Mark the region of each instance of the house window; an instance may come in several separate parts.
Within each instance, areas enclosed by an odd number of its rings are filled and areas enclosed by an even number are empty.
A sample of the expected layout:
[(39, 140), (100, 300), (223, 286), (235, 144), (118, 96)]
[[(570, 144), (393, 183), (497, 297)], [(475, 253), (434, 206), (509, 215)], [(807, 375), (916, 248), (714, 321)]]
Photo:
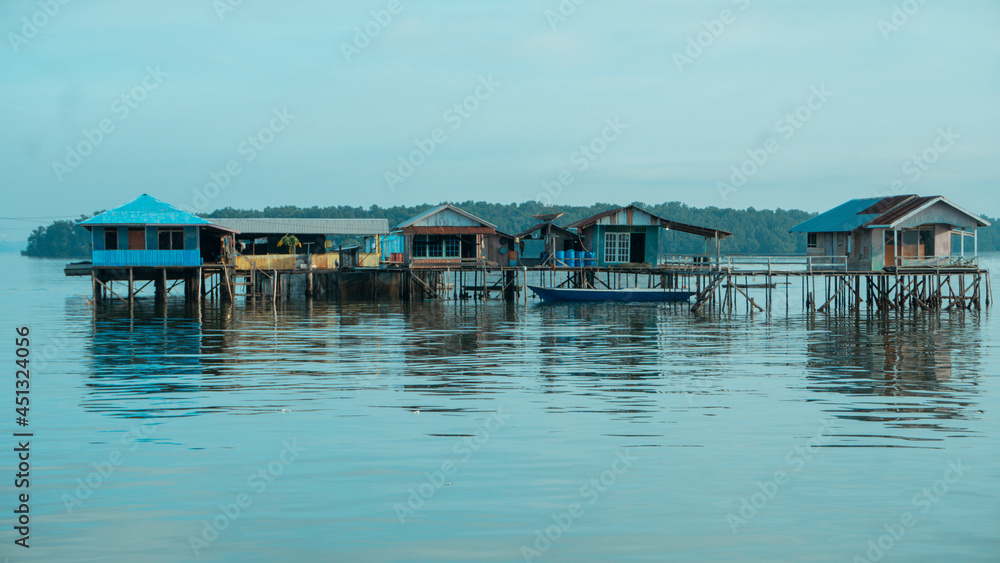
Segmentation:
[(893, 236), (894, 232), (887, 230), (885, 234), (885, 242), (888, 247), (895, 243), (899, 246), (896, 256), (910, 258), (918, 258), (933, 257), (935, 253), (935, 232), (933, 227), (928, 228), (906, 229), (895, 232), (895, 242)]
[(807, 248), (818, 248), (818, 238), (817, 233), (807, 233)]
[(454, 236), (436, 235), (414, 235), (413, 244), (413, 258), (460, 258), (460, 242), (458, 238)]
[(158, 250), (184, 250), (184, 233), (183, 228), (158, 228)]
[(629, 262), (630, 238), (630, 233), (622, 233), (610, 232), (605, 234), (605, 263), (625, 263)]
[(413, 249), (413, 257), (418, 258), (426, 258), (428, 255), (428, 246), (427, 235), (415, 235), (414, 237), (412, 249)]
[(105, 250), (118, 250), (118, 229), (113, 227), (104, 229), (105, 243)]

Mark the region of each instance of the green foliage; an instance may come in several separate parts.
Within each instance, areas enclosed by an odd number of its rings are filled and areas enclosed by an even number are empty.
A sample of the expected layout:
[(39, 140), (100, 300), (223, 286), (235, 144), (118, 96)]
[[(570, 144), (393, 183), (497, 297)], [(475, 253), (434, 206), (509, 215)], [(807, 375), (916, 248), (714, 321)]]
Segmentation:
[(289, 254), (294, 254), (297, 247), (301, 247), (302, 245), (299, 240), (295, 235), (290, 234), (286, 234), (281, 238), (277, 244), (277, 246), (287, 246), (288, 248)]
[(47, 226), (41, 226), (35, 229), (29, 236), (26, 249), (21, 251), (23, 256), (80, 259), (90, 258), (91, 237), (90, 232), (77, 224), (86, 219), (86, 215), (77, 220), (59, 220)]

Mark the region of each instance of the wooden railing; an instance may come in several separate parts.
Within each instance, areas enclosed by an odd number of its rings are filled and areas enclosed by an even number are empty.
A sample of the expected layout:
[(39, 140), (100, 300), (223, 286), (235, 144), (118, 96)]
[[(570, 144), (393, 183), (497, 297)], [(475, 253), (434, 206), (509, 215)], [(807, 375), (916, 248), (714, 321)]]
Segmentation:
[(978, 267), (978, 256), (967, 257), (955, 256), (949, 256), (947, 257), (934, 257), (918, 258), (896, 257), (895, 261), (898, 268), (974, 268)]
[[(237, 255), (234, 261), (237, 270), (287, 270), (302, 269), (306, 264), (306, 255), (280, 254), (269, 254), (265, 255)], [(340, 255), (337, 251), (328, 253), (308, 255), (308, 269), (335, 269), (339, 267)], [(375, 268), (379, 266), (381, 260), (378, 253), (359, 253), (358, 257), (359, 267), (370, 267)]]

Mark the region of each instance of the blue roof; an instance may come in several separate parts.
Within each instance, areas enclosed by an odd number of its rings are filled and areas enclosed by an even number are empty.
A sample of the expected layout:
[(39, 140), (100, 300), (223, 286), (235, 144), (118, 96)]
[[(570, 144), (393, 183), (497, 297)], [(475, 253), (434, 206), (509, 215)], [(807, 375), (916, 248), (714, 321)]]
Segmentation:
[(885, 199), (882, 197), (854, 199), (803, 222), (790, 229), (790, 232), (850, 232), (860, 227), (872, 219), (881, 215), (882, 211), (871, 214), (860, 214), (860, 212), (868, 209)]
[(217, 227), (207, 220), (177, 208), (144, 193), (134, 200), (117, 208), (101, 213), (79, 224), (85, 226), (112, 225), (204, 225)]

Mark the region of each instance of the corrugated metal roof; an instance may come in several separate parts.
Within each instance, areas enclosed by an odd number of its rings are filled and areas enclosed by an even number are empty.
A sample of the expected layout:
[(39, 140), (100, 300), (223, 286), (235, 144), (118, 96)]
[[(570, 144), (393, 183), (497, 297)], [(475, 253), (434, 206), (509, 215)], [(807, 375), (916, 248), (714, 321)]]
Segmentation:
[(871, 220), (864, 225), (868, 227), (886, 227), (895, 228), (900, 224), (932, 207), (939, 202), (950, 207), (959, 213), (965, 215), (978, 225), (985, 227), (990, 226), (989, 222), (961, 207), (942, 196), (928, 196), (922, 197), (912, 196), (914, 197), (894, 207), (883, 214)]
[(883, 213), (866, 222), (866, 226), (883, 225), (891, 225), (897, 221), (904, 218), (913, 212), (921, 208), (930, 202), (943, 199), (939, 196), (933, 196), (921, 197), (913, 196), (909, 199), (905, 200), (890, 208)]
[(387, 219), (325, 219), (303, 218), (209, 218), (213, 224), (240, 231), (241, 233), (282, 234), (351, 235), (383, 235), (389, 232)]
[[(866, 223), (880, 215), (882, 210), (887, 209), (881, 203), (887, 199), (894, 199), (896, 203), (915, 196), (894, 196), (890, 198), (863, 198), (850, 200), (834, 208), (805, 221), (793, 227), (789, 232), (850, 232), (862, 226)], [(866, 212), (872, 209), (879, 209), (876, 213)]]
[(625, 224), (632, 224), (631, 220), (635, 211), (639, 211), (651, 217), (655, 226), (658, 222), (658, 226), (665, 227), (669, 229), (709, 238), (717, 238), (722, 239), (733, 234), (726, 231), (676, 222), (655, 215), (634, 205), (624, 207), (609, 210), (567, 225), (570, 229), (575, 228), (579, 232), (591, 225), (599, 222), (603, 219), (624, 212), (628, 220)]
[(940, 201), (972, 219), (982, 226), (989, 226), (988, 222), (951, 202), (942, 196), (919, 196), (910, 194), (878, 198), (870, 198), (854, 199), (795, 226), (789, 232), (850, 232), (862, 227), (872, 228), (877, 227), (894, 227), (914, 215)]
[(577, 233), (564, 228), (549, 222), (543, 222), (537, 224), (530, 228), (516, 235), (517, 238), (527, 238), (529, 235), (538, 230), (543, 229), (548, 226), (553, 230), (558, 232), (564, 236), (571, 238), (577, 238)]
[(496, 226), (459, 208), (449, 204), (444, 204), (430, 209), (399, 224), (395, 229), (403, 229), (424, 221), (434, 215), (441, 213), (442, 211), (449, 210), (481, 225), (488, 227), (496, 230)]
[(873, 205), (861, 211), (860, 214), (880, 214), (891, 209), (900, 203), (910, 198), (917, 197), (911, 194), (911, 195), (890, 196), (883, 198)]
[(84, 227), (106, 225), (212, 225), (209, 221), (177, 208), (146, 194), (143, 194), (134, 200), (124, 205), (99, 214), (80, 223)]
[(473, 227), (469, 226), (463, 227), (435, 226), (418, 226), (416, 227), (406, 227), (401, 229), (401, 232), (408, 234), (490, 234), (498, 233), (495, 229), (488, 227)]

